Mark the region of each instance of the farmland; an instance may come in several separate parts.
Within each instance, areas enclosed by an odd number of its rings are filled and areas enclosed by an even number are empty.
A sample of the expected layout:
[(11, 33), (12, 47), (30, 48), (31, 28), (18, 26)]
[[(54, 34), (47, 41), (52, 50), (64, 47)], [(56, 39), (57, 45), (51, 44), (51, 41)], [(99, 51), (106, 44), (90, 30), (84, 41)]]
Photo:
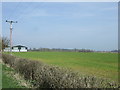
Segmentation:
[(116, 53), (93, 53), (95, 52), (91, 53), (69, 52), (22, 52), (18, 53), (13, 53), (13, 55), (18, 56), (22, 58), (25, 58), (35, 60), (41, 61), (45, 63), (58, 66), (66, 68), (69, 68), (82, 74), (89, 75), (93, 75), (99, 77), (106, 78), (110, 80), (117, 81), (118, 79), (118, 54)]

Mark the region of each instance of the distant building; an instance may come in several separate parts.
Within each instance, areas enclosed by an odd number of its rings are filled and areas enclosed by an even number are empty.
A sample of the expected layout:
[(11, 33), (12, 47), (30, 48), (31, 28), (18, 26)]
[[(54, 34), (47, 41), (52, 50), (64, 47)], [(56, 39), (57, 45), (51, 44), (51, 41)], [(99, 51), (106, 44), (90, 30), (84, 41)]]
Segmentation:
[[(13, 46), (12, 48), (12, 52), (27, 52), (28, 50), (26, 46), (18, 45), (17, 46)], [(3, 50), (6, 52), (10, 52), (10, 47), (8, 47)]]

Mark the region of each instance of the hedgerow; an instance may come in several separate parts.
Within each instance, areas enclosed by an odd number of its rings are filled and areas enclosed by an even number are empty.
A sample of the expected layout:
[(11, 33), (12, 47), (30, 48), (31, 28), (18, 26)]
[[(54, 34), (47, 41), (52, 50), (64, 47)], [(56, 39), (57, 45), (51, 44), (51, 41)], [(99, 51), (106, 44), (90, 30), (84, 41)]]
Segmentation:
[(24, 76), (25, 79), (28, 80), (32, 81), (32, 83), (35, 87), (40, 88), (117, 88), (118, 86), (118, 84), (114, 82), (109, 82), (108, 80), (94, 77), (95, 76), (84, 76), (78, 75), (80, 74), (75, 72), (68, 70), (70, 69), (66, 69), (59, 67), (45, 64), (39, 61), (36, 61), (20, 58), (10, 55), (6, 54), (4, 54), (2, 55), (3, 59), (2, 59), (5, 64), (8, 64), (13, 68), (19, 73)]

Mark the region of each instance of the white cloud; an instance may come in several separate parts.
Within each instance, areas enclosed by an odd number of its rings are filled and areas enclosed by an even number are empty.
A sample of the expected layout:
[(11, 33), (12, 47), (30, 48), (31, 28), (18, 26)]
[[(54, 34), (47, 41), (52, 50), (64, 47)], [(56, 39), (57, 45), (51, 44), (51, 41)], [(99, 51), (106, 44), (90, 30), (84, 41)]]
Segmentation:
[(59, 12), (53, 12), (53, 13), (43, 9), (38, 9), (36, 10), (35, 10), (31, 12), (30, 13), (25, 15), (27, 17), (37, 17), (46, 16), (44, 17), (49, 16), (54, 16), (52, 17), (56, 16), (65, 17), (70, 18), (68, 17), (77, 18), (90, 17), (92, 17), (96, 15), (93, 13), (87, 12), (81, 13), (83, 12), (75, 12), (71, 10), (72, 11), (63, 12), (65, 11)]
[(119, 8), (117, 7), (108, 7), (101, 9), (104, 11), (113, 10), (117, 10)]
[(92, 13), (83, 13), (77, 12), (79, 13), (72, 13), (72, 15), (70, 16), (78, 18), (87, 17), (92, 17), (96, 15)]

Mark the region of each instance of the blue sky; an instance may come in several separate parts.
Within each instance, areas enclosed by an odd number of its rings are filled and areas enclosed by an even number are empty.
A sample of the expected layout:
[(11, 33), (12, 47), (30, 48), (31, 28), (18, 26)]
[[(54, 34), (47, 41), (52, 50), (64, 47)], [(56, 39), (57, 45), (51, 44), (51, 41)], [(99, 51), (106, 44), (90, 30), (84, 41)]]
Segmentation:
[(5, 22), (6, 18), (8, 20), (17, 20), (18, 22), (17, 24), (13, 24), (13, 45), (19, 45), (17, 44), (25, 45), (32, 48), (41, 48), (39, 47), (48, 48), (77, 48), (81, 49), (81, 48), (97, 50), (111, 50), (118, 49), (118, 3), (116, 2), (78, 2), (80, 3), (64, 2), (59, 3), (51, 2), (37, 2), (33, 3), (33, 2), (29, 3), (29, 2), (8, 2), (2, 4), (2, 13), (3, 17), (2, 32), (3, 36), (7, 36), (9, 39), (9, 24)]

